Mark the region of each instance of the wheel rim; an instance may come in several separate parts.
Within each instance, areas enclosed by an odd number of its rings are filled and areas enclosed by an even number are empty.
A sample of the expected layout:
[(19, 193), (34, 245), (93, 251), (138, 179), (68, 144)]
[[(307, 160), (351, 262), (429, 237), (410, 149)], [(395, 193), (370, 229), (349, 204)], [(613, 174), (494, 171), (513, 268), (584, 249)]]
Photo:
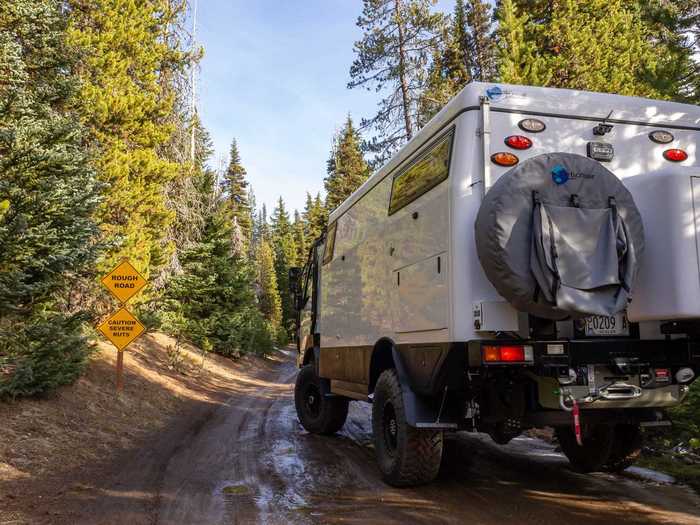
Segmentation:
[(305, 410), (311, 417), (316, 418), (319, 416), (321, 408), (321, 394), (319, 389), (317, 385), (311, 384), (307, 386), (304, 392), (304, 406)]
[(397, 446), (398, 424), (397, 422), (395, 409), (391, 403), (387, 402), (384, 406), (382, 418), (384, 440), (387, 449), (392, 452), (396, 450)]

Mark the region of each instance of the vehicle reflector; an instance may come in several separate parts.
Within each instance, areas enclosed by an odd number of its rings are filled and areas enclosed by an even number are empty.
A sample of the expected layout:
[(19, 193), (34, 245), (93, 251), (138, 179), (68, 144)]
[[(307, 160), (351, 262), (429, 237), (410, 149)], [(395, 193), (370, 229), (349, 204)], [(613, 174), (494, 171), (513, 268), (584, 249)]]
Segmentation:
[(660, 369), (656, 369), (654, 370), (655, 378), (657, 382), (669, 382), (670, 380), (670, 370), (668, 369), (662, 368)]
[(681, 162), (687, 160), (688, 154), (684, 150), (680, 149), (669, 149), (664, 151), (663, 155), (666, 160), (673, 162)]
[(528, 138), (524, 136), (518, 135), (513, 135), (505, 138), (504, 143), (510, 147), (518, 150), (522, 150), (529, 149), (532, 145), (532, 141)]
[(538, 133), (543, 131), (546, 129), (546, 125), (541, 120), (530, 118), (521, 120), (518, 124), (519, 128), (525, 131), (533, 133)]
[(663, 130), (657, 130), (649, 133), (649, 138), (654, 142), (660, 144), (668, 144), (674, 140), (674, 136), (670, 132)]
[(485, 345), (482, 348), (484, 362), (499, 363), (514, 363), (533, 362), (533, 350), (531, 346), (509, 345), (500, 346), (492, 345)]
[(520, 346), (505, 346), (500, 348), (501, 360), (510, 362), (517, 361), (525, 361), (524, 352), (524, 348)]
[(484, 361), (489, 362), (496, 362), (501, 360), (500, 355), (500, 351), (499, 347), (489, 346), (485, 346), (483, 349), (483, 355)]
[(498, 165), (507, 167), (516, 165), (519, 161), (518, 157), (512, 153), (506, 152), (499, 152), (492, 155), (491, 158), (492, 162)]

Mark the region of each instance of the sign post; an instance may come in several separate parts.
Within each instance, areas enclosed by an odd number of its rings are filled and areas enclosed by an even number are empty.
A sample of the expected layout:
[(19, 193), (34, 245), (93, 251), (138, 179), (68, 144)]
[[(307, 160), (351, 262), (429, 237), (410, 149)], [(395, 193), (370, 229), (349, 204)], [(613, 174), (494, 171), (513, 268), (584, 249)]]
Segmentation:
[(119, 393), (123, 390), (123, 354), (124, 354), (123, 350), (118, 350), (117, 356), (116, 371), (116, 388)]
[(125, 348), (145, 331), (145, 327), (126, 309), (125, 304), (147, 284), (147, 280), (125, 259), (101, 280), (104, 285), (120, 303), (120, 309), (101, 324), (98, 328), (101, 333), (114, 344), (117, 349), (116, 378), (116, 387), (118, 392), (123, 389), (123, 353)]

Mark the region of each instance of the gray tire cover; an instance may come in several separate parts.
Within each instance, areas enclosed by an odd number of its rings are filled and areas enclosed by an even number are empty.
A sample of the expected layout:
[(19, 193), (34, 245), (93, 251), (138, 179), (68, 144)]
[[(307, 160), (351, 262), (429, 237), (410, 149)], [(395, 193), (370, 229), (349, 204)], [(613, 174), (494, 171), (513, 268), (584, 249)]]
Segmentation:
[[(486, 275), (498, 292), (518, 310), (549, 319), (560, 319), (597, 314), (610, 314), (624, 309), (630, 296), (644, 247), (644, 235), (642, 219), (630, 193), (616, 176), (597, 161), (580, 155), (568, 153), (553, 153), (540, 155), (526, 160), (502, 175), (488, 191), (483, 200), (475, 224), (475, 233), (477, 253)], [(558, 308), (558, 303), (543, 295), (533, 272), (533, 226), (534, 190), (541, 201), (554, 212), (571, 206), (572, 195), (576, 195), (582, 212), (598, 213), (601, 209), (609, 208), (610, 197), (613, 197), (626, 239), (626, 280), (629, 285), (621, 296), (616, 290), (614, 299), (609, 293), (591, 293), (572, 288), (576, 293), (565, 302), (566, 309)], [(569, 222), (573, 228), (589, 223), (579, 215), (577, 219)], [(598, 270), (592, 266), (589, 275), (595, 275)], [(555, 175), (563, 172), (565, 181)], [(578, 275), (582, 274), (579, 259)], [(577, 304), (576, 299), (586, 297)]]

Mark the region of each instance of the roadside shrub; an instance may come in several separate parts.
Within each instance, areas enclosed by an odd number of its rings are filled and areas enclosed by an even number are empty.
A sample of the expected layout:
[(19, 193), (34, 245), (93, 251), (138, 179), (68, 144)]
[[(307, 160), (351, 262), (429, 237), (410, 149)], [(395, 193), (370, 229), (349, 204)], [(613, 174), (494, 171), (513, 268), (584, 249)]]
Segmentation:
[(689, 441), (694, 438), (700, 438), (700, 379), (692, 384), (687, 398), (682, 404), (668, 411), (673, 422), (673, 426), (671, 430), (671, 434), (674, 440)]
[(35, 395), (75, 381), (83, 370), (87, 362), (90, 352), (86, 337), (81, 332), (81, 326), (86, 319), (82, 315), (66, 316), (59, 314), (50, 314), (33, 318), (31, 323), (3, 323), (0, 333), (0, 340), (5, 345), (0, 351), (0, 397), (7, 398)]

